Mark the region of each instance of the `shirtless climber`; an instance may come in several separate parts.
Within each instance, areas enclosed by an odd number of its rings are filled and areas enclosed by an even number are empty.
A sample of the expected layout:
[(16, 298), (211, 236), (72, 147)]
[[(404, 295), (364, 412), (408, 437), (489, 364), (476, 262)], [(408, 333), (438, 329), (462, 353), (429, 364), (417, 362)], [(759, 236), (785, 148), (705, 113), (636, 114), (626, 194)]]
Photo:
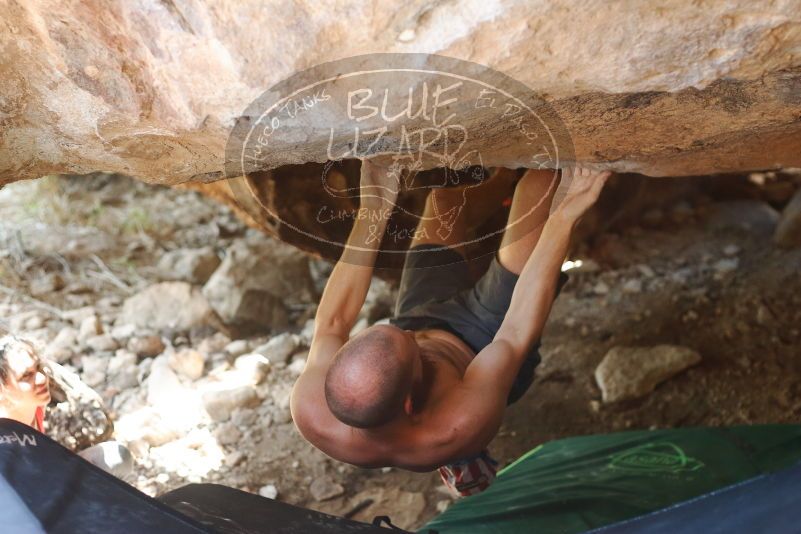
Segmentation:
[[(610, 173), (577, 168), (563, 172), (573, 176), (562, 201), (548, 216), (559, 176), (552, 171), (527, 171), (515, 187), (509, 221), (520, 221), (507, 227), (502, 242), (486, 273), (473, 285), (460, 243), (464, 242), (465, 225), (457, 223), (445, 238), (438, 235), (436, 214), (461, 201), (459, 189), (436, 189), (430, 194), (405, 262), (395, 314), (390, 323), (372, 326), (349, 338), (369, 288), (380, 240), (368, 237), (385, 234), (387, 219), (361, 218), (354, 223), (345, 251), (330, 276), (316, 314), (314, 336), (305, 368), (294, 387), (291, 399), (292, 418), (303, 436), (330, 457), (362, 467), (394, 466), (415, 471), (439, 470), (444, 481), (455, 495), (469, 495), (485, 489), (494, 478), (496, 465), (485, 449), (500, 427), (506, 406), (520, 398), (532, 382), (534, 369), (540, 360), (539, 340), (553, 301), (567, 278), (560, 271), (574, 226), (585, 211), (595, 202)], [(361, 161), (361, 206), (373, 213), (390, 213), (397, 195), (387, 158)]]

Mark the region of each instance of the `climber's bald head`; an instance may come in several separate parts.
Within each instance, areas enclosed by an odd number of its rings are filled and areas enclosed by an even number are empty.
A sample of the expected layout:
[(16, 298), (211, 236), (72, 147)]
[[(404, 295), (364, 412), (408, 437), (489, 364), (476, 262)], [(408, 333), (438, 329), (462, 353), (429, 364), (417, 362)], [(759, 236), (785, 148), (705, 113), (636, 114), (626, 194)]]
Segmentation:
[(390, 325), (376, 325), (362, 331), (341, 347), (327, 373), (325, 383), (325, 395), (330, 411), (341, 421), (351, 426), (362, 428), (371, 428), (385, 424), (404, 412), (404, 407), (411, 392), (413, 381), (420, 368), (419, 350), (412, 333)]

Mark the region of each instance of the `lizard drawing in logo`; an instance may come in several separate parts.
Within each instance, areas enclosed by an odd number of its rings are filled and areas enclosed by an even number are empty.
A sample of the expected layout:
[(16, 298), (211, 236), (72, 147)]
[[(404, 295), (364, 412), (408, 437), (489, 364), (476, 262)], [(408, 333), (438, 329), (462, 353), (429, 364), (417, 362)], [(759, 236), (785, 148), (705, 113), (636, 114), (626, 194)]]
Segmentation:
[[(419, 219), (436, 219), (438, 223), (436, 232), (441, 239), (446, 239), (453, 230), (455, 224), (466, 204), (470, 189), (480, 186), (488, 179), (484, 170), (481, 155), (478, 151), (473, 150), (454, 161), (442, 161), (442, 167), (435, 170), (434, 174), (429, 173), (425, 184), (421, 183), (419, 176), (423, 166), (420, 158), (412, 154), (387, 154), (385, 159), (392, 160), (386, 169), (389, 178), (388, 183), (395, 189), (393, 193), (418, 189), (453, 187), (460, 191), (461, 202), (454, 204), (452, 197), (447, 204), (438, 202), (436, 196), (432, 197), (434, 209), (433, 217), (412, 213), (398, 205), (398, 209)], [(333, 197), (359, 199), (360, 195), (360, 187), (347, 187), (342, 176), (332, 169), (336, 161), (329, 160), (324, 166), (321, 179), (324, 190)], [(366, 193), (362, 190), (362, 197)]]
[(674, 473), (695, 471), (705, 466), (703, 463), (696, 459), (688, 456), (679, 446), (668, 442), (646, 444), (611, 455), (608, 467), (612, 469), (653, 473)]

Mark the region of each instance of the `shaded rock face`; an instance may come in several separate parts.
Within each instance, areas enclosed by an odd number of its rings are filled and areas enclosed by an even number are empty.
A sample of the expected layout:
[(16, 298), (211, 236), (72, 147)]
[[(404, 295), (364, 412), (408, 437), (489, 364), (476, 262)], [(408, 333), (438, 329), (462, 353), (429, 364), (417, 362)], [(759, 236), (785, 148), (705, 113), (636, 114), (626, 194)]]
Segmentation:
[(204, 286), (202, 292), (210, 305), (226, 325), (238, 331), (247, 332), (267, 329), (280, 330), (286, 328), (291, 306), (309, 304), (315, 298), (315, 294), (306, 256), (289, 246), (267, 240), (249, 241), (245, 239), (235, 242), (227, 252), (226, 258)]
[[(188, 184), (234, 206), (245, 220), (300, 247), (334, 257), (339, 253), (323, 244), (331, 233), (340, 242), (350, 223), (345, 219), (318, 229), (319, 179), (331, 155), (328, 125), (338, 114), (307, 114), (303, 127), (270, 146), (238, 186), (224, 181), (230, 134), (244, 120), (259, 119), (247, 114), (248, 107), (284, 79), (321, 74), (318, 65), (371, 53), (438, 54), (429, 62), (406, 58), (422, 67), (468, 60), (467, 71), (484, 65), (491, 80), (504, 76), (528, 88), (542, 107), (537, 110), (556, 121), (571, 147), (558, 159), (532, 160), (521, 129), (484, 108), (440, 103), (457, 108), (470, 139), (465, 148), (481, 146), (481, 159), (459, 158), (466, 165), (517, 167), (558, 166), (575, 160), (601, 167), (656, 176), (674, 176), (801, 166), (801, 22), (801, 0), (782, 0), (756, 11), (748, 0), (718, 0), (699, 5), (673, 0), (654, 5), (610, 4), (601, 0), (578, 3), (555, 1), (544, 5), (525, 2), (477, 3), (467, 0), (436, 4), (416, 0), (400, 7), (381, 0), (363, 3), (294, 3), (279, 9), (243, 2), (220, 7), (205, 0), (189, 3), (138, 1), (77, 7), (40, 0), (4, 7), (0, 61), (0, 183), (58, 173), (80, 174), (101, 170), (131, 175), (152, 183)], [(335, 170), (342, 183), (352, 188), (358, 179), (358, 165), (346, 159)], [(419, 207), (421, 195), (409, 194), (400, 203)], [(337, 148), (351, 146), (344, 132), (333, 137)], [(419, 171), (440, 166), (436, 158), (424, 158)], [(302, 222), (307, 233), (292, 233), (293, 220)], [(421, 126), (420, 117), (404, 121), (411, 127)], [(337, 198), (346, 210), (352, 198)], [(373, 57), (366, 63), (375, 66), (385, 60)], [(412, 85), (419, 91), (423, 84), (419, 76)], [(436, 183), (433, 172), (423, 182)]]

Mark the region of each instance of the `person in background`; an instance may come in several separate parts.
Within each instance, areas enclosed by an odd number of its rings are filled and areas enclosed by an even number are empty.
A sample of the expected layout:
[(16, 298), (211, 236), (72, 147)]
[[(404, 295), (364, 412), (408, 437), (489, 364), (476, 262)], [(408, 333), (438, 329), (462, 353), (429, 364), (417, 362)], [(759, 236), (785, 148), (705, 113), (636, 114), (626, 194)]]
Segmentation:
[[(31, 426), (44, 434), (44, 422), (45, 408), (51, 399), (49, 378), (45, 370), (45, 365), (39, 357), (34, 347), (30, 342), (12, 335), (0, 336), (0, 418), (8, 418)], [(125, 478), (133, 469), (133, 459), (129, 450), (118, 442), (110, 441), (92, 446), (77, 453), (84, 459), (119, 478)]]

